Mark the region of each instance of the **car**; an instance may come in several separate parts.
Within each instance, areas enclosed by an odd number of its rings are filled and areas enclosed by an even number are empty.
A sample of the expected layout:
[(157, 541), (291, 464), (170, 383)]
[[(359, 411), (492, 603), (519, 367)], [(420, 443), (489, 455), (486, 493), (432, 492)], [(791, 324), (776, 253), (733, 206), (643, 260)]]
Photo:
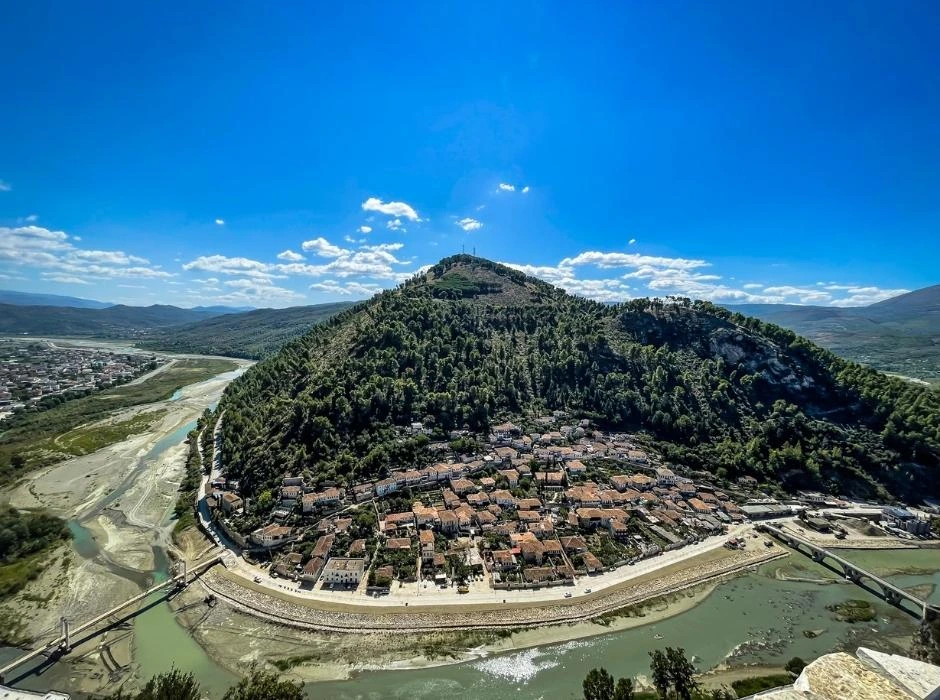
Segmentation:
[(261, 577), (259, 576), (255, 576), (253, 580), (254, 580), (255, 583), (261, 583), (262, 581)]
[(586, 588), (585, 590), (584, 588), (584, 593), (589, 594), (593, 591), (592, 590), (591, 588)]
[(566, 592), (564, 595), (565, 598), (570, 598), (572, 597), (572, 593), (570, 592)]

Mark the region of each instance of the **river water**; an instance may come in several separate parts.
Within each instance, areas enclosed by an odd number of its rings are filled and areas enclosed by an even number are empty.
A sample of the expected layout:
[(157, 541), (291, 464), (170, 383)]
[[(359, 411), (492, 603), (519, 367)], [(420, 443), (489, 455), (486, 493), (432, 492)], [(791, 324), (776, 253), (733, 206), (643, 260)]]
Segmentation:
[[(853, 650), (860, 645), (885, 648), (891, 638), (906, 648), (916, 621), (852, 584), (841, 582), (823, 585), (801, 581), (779, 580), (775, 574), (781, 569), (796, 577), (812, 579), (832, 577), (832, 573), (797, 553), (788, 559), (771, 562), (746, 575), (721, 584), (701, 604), (677, 616), (645, 626), (586, 639), (505, 654), (456, 665), (408, 671), (365, 672), (350, 681), (312, 684), (311, 696), (326, 698), (411, 698), (492, 699), (581, 698), (581, 681), (591, 668), (604, 666), (616, 676), (635, 676), (649, 673), (648, 651), (670, 645), (684, 648), (699, 670), (707, 670), (724, 661), (781, 665), (794, 656), (810, 659), (843, 647)], [(940, 550), (897, 550), (893, 551), (846, 551), (843, 556), (876, 571), (918, 570), (916, 574), (889, 576), (896, 584), (929, 588), (932, 600), (937, 601), (940, 578)], [(869, 623), (850, 624), (836, 621), (826, 606), (853, 598), (870, 600), (876, 605), (877, 619)]]

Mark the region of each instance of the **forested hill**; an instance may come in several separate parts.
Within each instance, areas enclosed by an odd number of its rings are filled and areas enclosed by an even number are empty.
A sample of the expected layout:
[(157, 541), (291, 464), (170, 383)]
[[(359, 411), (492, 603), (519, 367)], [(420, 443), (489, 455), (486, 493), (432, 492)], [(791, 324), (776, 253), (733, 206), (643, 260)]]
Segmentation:
[(890, 492), (908, 498), (940, 493), (940, 409), (938, 394), (845, 361), (786, 330), (701, 302), (636, 300), (612, 307), (575, 297), (511, 269), (477, 258), (458, 256), (445, 259), (426, 274), (336, 316), (251, 369), (229, 386), (224, 397), (224, 461), (249, 495), (271, 486), (285, 473), (307, 472), (317, 482), (383, 475), (389, 467), (429, 464), (423, 438), (405, 438), (397, 427), (421, 419), (441, 435), (456, 427), (484, 433), (491, 422), (559, 409), (587, 417), (608, 428), (644, 431), (669, 461), (730, 478), (748, 474), (792, 489), (814, 487), (856, 495)]
[(139, 345), (144, 348), (163, 351), (219, 355), (252, 359), (259, 359), (275, 352), (286, 342), (304, 334), (312, 327), (335, 314), (352, 306), (354, 302), (338, 302), (281, 309), (258, 309), (241, 313), (227, 314), (179, 326), (150, 331)]

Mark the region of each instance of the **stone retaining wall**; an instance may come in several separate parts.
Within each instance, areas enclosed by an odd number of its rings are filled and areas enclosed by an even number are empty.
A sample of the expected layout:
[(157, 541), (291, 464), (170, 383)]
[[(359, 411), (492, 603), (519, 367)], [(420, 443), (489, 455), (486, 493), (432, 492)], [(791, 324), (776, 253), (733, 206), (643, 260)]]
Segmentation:
[(237, 610), (272, 622), (302, 629), (354, 633), (370, 632), (393, 633), (410, 633), (424, 631), (520, 628), (581, 622), (665, 595), (672, 594), (737, 573), (746, 568), (789, 555), (786, 551), (775, 550), (767, 552), (736, 552), (733, 561), (713, 562), (665, 576), (573, 603), (547, 602), (543, 606), (513, 607), (511, 603), (505, 608), (494, 610), (470, 609), (473, 604), (443, 603), (436, 610), (422, 611), (420, 606), (397, 612), (384, 611), (378, 606), (374, 612), (326, 610), (292, 602), (244, 587), (213, 570), (200, 579), (200, 583), (210, 592)]

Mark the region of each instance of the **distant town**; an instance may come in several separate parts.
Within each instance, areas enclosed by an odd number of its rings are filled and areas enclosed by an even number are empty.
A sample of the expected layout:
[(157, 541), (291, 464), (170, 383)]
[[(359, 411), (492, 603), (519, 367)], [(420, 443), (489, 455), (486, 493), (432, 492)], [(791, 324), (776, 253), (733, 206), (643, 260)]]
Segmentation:
[(32, 340), (0, 339), (0, 420), (8, 417), (18, 410), (41, 409), (65, 399), (72, 398), (124, 383), (158, 367), (164, 360), (151, 353), (121, 353), (99, 348), (62, 347), (48, 342)]

